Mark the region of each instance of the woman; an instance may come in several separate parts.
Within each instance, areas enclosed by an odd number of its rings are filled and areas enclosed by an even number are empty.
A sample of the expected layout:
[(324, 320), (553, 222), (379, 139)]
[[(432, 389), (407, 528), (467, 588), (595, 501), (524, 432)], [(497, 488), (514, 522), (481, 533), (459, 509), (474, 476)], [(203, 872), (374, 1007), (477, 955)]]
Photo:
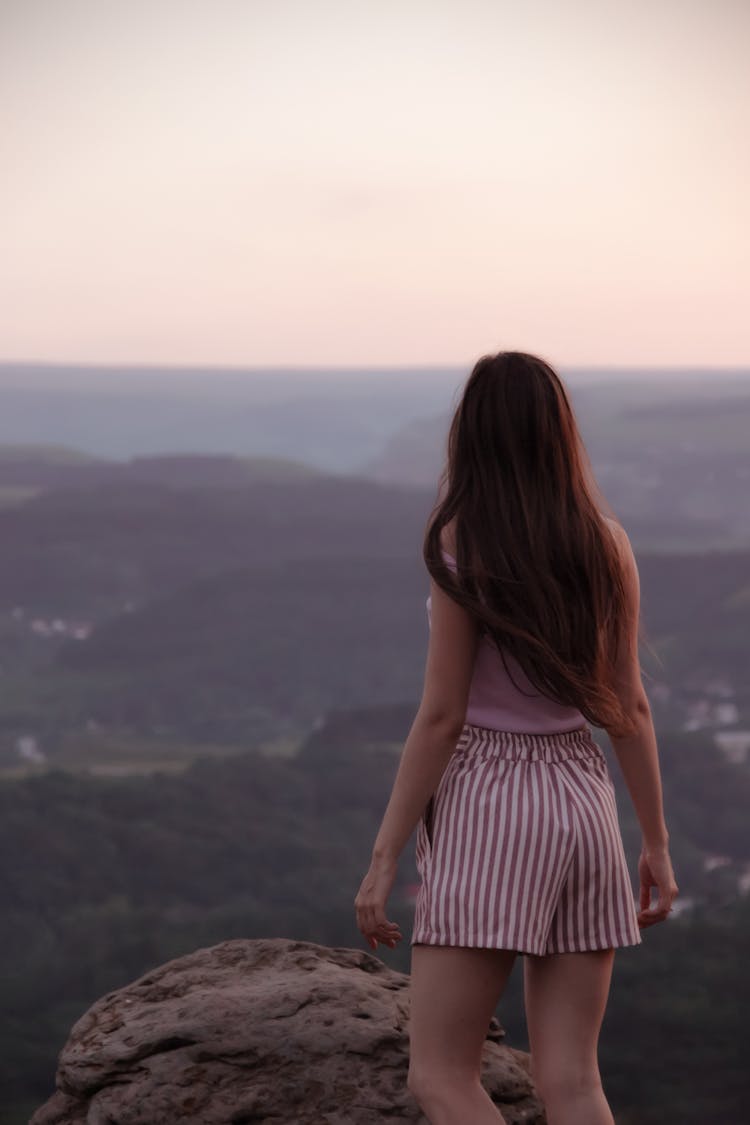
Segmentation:
[[(669, 854), (656, 740), (638, 661), (640, 579), (628, 536), (612, 517), (605, 516), (565, 388), (548, 362), (527, 353), (502, 352), (479, 359), (468, 379), (451, 425), (440, 497), (426, 528), (423, 556), (430, 575), (430, 635), (422, 699), (406, 742), (368, 870), (355, 899), (357, 923), (372, 950), (380, 943), (393, 948), (403, 935), (385, 913), (399, 855), (417, 826), (416, 857), (421, 880), (411, 940), (409, 1087), (433, 1125), (496, 1125), (504, 1120), (480, 1083), (480, 1064), (487, 1028), (518, 953), (523, 954), (525, 1002), (534, 1081), (545, 1104), (549, 1125), (613, 1125), (598, 1071), (597, 1042), (609, 991), (615, 948), (641, 943), (640, 929), (666, 919), (678, 891)], [(591, 725), (607, 730), (642, 828), (639, 910), (634, 903), (617, 817), (613, 781)]]

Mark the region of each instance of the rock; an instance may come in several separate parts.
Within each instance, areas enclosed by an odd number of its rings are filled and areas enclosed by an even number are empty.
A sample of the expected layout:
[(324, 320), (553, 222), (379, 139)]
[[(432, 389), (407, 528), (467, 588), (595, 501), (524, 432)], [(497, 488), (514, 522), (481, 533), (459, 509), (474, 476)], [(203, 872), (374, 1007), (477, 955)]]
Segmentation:
[[(55, 1093), (32, 1117), (30, 1125), (258, 1125), (263, 1122), (302, 1125), (373, 1125), (391, 1121), (427, 1123), (407, 1088), (409, 976), (392, 970), (370, 952), (285, 939), (229, 940), (167, 962), (120, 989), (102, 996), (75, 1024), (59, 1057)], [(528, 1056), (503, 1044), (504, 1031), (494, 1018), (484, 1047), (483, 1082), (510, 1125), (541, 1125), (546, 1120), (529, 1076)]]

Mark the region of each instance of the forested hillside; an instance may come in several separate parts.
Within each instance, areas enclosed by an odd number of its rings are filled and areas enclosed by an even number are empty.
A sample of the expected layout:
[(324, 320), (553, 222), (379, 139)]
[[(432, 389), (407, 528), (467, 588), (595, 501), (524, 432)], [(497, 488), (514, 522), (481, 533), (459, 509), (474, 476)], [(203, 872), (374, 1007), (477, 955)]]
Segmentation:
[[(409, 706), (335, 713), (306, 740), (296, 757), (284, 761), (251, 751), (222, 761), (199, 759), (182, 774), (100, 780), (55, 770), (0, 786), (0, 896), (6, 908), (0, 938), (3, 1002), (0, 1030), (2, 1085), (10, 1094), (7, 1106), (40, 1103), (51, 1091), (56, 1055), (72, 1022), (98, 996), (177, 954), (233, 936), (286, 936), (338, 945), (361, 946), (352, 905), (391, 786), (413, 709)], [(725, 765), (702, 734), (661, 740), (676, 867), (683, 896), (698, 900), (693, 910), (645, 933), (643, 947), (620, 952), (602, 1050), (603, 1073), (617, 1105), (648, 1125), (659, 1121), (651, 1105), (681, 1107), (674, 1119), (692, 1125), (720, 1107), (725, 1125), (740, 1125), (740, 1100), (748, 1091), (741, 1049), (748, 984), (743, 955), (750, 933), (748, 899), (738, 899), (729, 872), (705, 873), (700, 860), (705, 848), (748, 860), (745, 819), (750, 793), (748, 772)], [(402, 855), (390, 910), (407, 936), (397, 951), (378, 951), (390, 963), (408, 972), (408, 939), (416, 878), (412, 839)], [(524, 1045), (519, 970), (499, 1013), (515, 1045)], [(612, 763), (631, 871), (635, 879), (638, 837), (617, 767)], [(20, 1122), (7, 1107), (3, 1125)]]

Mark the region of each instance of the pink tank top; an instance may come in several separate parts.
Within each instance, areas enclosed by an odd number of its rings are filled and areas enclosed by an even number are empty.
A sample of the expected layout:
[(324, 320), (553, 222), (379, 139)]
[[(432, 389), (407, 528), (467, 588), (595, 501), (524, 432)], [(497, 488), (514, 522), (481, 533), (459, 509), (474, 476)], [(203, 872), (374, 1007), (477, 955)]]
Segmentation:
[[(471, 682), (465, 722), (490, 729), (544, 733), (576, 729), (586, 724), (586, 719), (577, 708), (560, 704), (538, 692), (530, 682), (514, 657), (506, 650), (505, 657), (513, 678), (513, 682), (505, 669), (501, 656), (495, 645), (485, 636), (479, 642), (475, 665)], [(443, 555), (452, 570), (456, 569), (455, 558), (443, 550)], [(428, 595), (427, 602), (428, 621), (431, 626), (431, 599)]]

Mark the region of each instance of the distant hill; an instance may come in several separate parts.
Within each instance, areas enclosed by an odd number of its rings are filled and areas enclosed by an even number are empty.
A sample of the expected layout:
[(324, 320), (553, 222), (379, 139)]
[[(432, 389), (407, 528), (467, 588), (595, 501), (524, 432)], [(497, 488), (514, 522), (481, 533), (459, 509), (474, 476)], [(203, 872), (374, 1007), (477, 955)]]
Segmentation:
[(257, 458), (202, 454), (180, 454), (131, 458), (123, 462), (94, 457), (76, 450), (59, 447), (7, 446), (0, 446), (0, 489), (15, 487), (32, 487), (37, 490), (83, 487), (92, 488), (110, 484), (124, 486), (131, 482), (173, 486), (180, 488), (202, 487), (231, 488), (259, 481), (282, 480), (319, 475), (319, 471), (300, 462), (278, 458)]
[(448, 401), (462, 373), (456, 369), (375, 369), (371, 370), (179, 368), (16, 364), (0, 364), (0, 442), (66, 445), (103, 458), (199, 453), (295, 459), (329, 472), (357, 472), (363, 459), (375, 455), (404, 418), (417, 417)]
[(1, 444), (0, 449), (0, 470), (14, 464), (33, 465), (50, 465), (67, 466), (71, 464), (79, 464), (95, 462), (96, 458), (82, 451), (63, 446), (47, 445), (23, 445)]
[(85, 734), (89, 720), (105, 722), (102, 739), (120, 741), (123, 732), (180, 743), (214, 741), (230, 745), (297, 731), (335, 698), (381, 701), (407, 697), (418, 689), (413, 647), (426, 630), (424, 575), (421, 560), (421, 530), (432, 498), (419, 491), (383, 487), (375, 482), (313, 474), (292, 475), (285, 479), (252, 479), (244, 485), (220, 487), (215, 483), (185, 487), (125, 478), (46, 490), (20, 506), (0, 512), (0, 615), (0, 757), (5, 768), (17, 760), (17, 740), (32, 736), (47, 755)]
[(422, 527), (433, 498), (421, 491), (384, 486), (367, 480), (317, 474), (285, 465), (198, 458), (176, 462), (171, 458), (132, 463), (132, 467), (94, 464), (87, 482), (47, 489), (22, 505), (0, 512), (0, 607), (24, 606), (30, 612), (64, 613), (95, 617), (116, 615), (124, 605), (173, 591), (198, 578), (290, 558), (333, 557), (368, 554), (373, 558), (414, 555), (419, 551)]

